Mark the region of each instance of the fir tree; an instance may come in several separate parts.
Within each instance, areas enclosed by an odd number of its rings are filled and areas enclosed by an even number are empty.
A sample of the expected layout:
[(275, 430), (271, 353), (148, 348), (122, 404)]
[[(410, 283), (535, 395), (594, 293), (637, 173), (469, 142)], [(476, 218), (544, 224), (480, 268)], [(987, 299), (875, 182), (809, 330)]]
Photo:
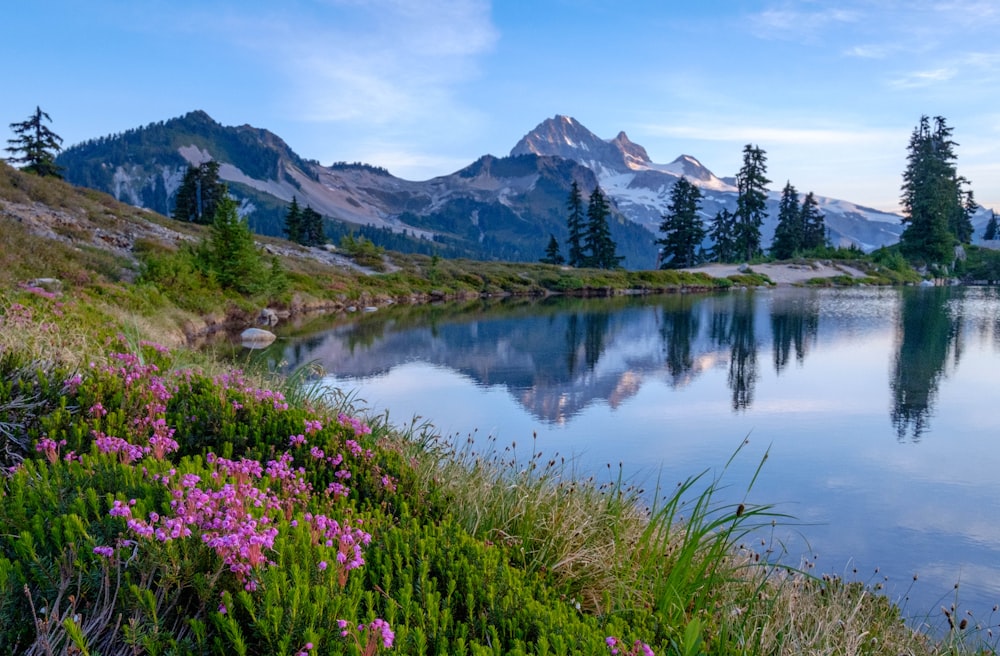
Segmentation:
[(761, 235), (760, 230), (766, 213), (767, 185), (771, 182), (766, 176), (766, 160), (765, 151), (748, 143), (744, 149), (743, 165), (737, 176), (738, 192), (736, 218), (733, 237), (737, 256), (749, 261), (761, 253)]
[(901, 250), (911, 260), (932, 264), (947, 263), (953, 258), (953, 245), (971, 237), (971, 226), (964, 201), (962, 186), (966, 181), (957, 175), (954, 148), (957, 144), (951, 139), (952, 131), (943, 117), (935, 117), (932, 124), (928, 116), (922, 116), (910, 139), (908, 147), (907, 166), (903, 174), (901, 203), (904, 211), (903, 221), (905, 228), (900, 238)]
[(655, 241), (662, 246), (661, 268), (682, 268), (695, 266), (699, 261), (699, 250), (702, 242), (705, 238), (706, 232), (700, 217), (701, 190), (682, 176), (671, 189), (670, 201), (659, 228), (664, 237)]
[(568, 257), (567, 262), (570, 267), (584, 267), (585, 256), (584, 258), (583, 242), (585, 229), (585, 217), (582, 199), (578, 184), (575, 180), (571, 183), (571, 188), (567, 203), (568, 215), (567, 221), (568, 235)]
[(175, 206), (172, 216), (178, 220), (208, 225), (213, 222), (219, 204), (228, 194), (227, 185), (219, 179), (219, 163), (214, 160), (209, 160), (197, 166), (189, 165), (175, 199)]
[(984, 230), (983, 239), (988, 241), (997, 240), (1000, 236), (1000, 225), (998, 225), (998, 221), (995, 213), (992, 209), (990, 212), (990, 218), (986, 225)]
[(560, 252), (558, 241), (556, 240), (555, 236), (550, 233), (550, 239), (546, 248), (544, 257), (540, 259), (540, 262), (548, 264), (559, 265), (564, 264), (565, 260)]
[(615, 254), (616, 246), (611, 237), (608, 219), (610, 215), (610, 207), (604, 194), (598, 185), (591, 194), (587, 211), (587, 217), (586, 232), (584, 236), (584, 266), (603, 269), (610, 269), (618, 267), (622, 258)]
[(792, 258), (802, 248), (805, 231), (803, 221), (804, 213), (800, 208), (798, 200), (798, 193), (789, 180), (783, 190), (779, 206), (778, 220), (769, 254), (774, 258), (781, 260)]
[(61, 149), (62, 138), (50, 130), (42, 121), (51, 122), (49, 115), (37, 106), (35, 113), (25, 121), (9, 124), (16, 137), (7, 141), (10, 145), (5, 150), (11, 154), (7, 161), (16, 164), (25, 164), (22, 170), (36, 174), (42, 177), (47, 176), (61, 178), (61, 168), (55, 164), (55, 156)]
[(735, 215), (723, 208), (715, 216), (709, 229), (709, 236), (713, 242), (711, 253), (712, 259), (717, 262), (730, 262), (736, 258), (736, 244), (734, 238)]
[(254, 294), (265, 290), (268, 286), (268, 272), (264, 266), (261, 255), (256, 246), (252, 232), (244, 219), (239, 216), (236, 201), (226, 195), (218, 202), (207, 248), (208, 264), (216, 279), (222, 287), (232, 289), (242, 294)]
[(307, 205), (301, 215), (300, 241), (303, 245), (312, 246), (319, 246), (325, 243), (325, 239), (322, 216), (316, 211)]
[(297, 202), (297, 197), (293, 196), (293, 200), (286, 214), (285, 219), (284, 232), (289, 240), (298, 243), (301, 241), (302, 224), (302, 212)]
[(824, 216), (820, 210), (818, 203), (813, 192), (809, 192), (802, 203), (800, 223), (803, 231), (801, 246), (802, 250), (806, 251), (827, 246), (827, 233)]

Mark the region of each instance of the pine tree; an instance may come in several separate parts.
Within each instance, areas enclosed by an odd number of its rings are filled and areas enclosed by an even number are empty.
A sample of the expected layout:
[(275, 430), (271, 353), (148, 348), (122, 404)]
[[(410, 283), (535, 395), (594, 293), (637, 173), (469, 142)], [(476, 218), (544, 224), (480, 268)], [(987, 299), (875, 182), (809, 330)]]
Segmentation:
[(52, 122), (50, 116), (37, 106), (35, 113), (25, 121), (9, 125), (17, 138), (7, 140), (10, 145), (5, 150), (13, 155), (7, 159), (13, 164), (24, 163), (23, 170), (43, 177), (47, 176), (61, 178), (61, 168), (55, 164), (55, 156), (61, 149), (62, 138), (50, 130), (42, 121)]
[(559, 265), (564, 264), (565, 260), (560, 252), (558, 241), (556, 240), (555, 236), (550, 233), (550, 239), (546, 248), (544, 257), (540, 259), (540, 262), (548, 264)]
[(662, 245), (661, 268), (682, 268), (695, 266), (699, 261), (699, 250), (702, 242), (705, 238), (706, 232), (700, 216), (700, 201), (702, 196), (700, 189), (681, 177), (672, 187), (667, 213), (663, 215), (659, 230), (665, 235), (655, 242)]
[(172, 216), (178, 220), (208, 225), (213, 222), (219, 204), (228, 194), (227, 185), (219, 179), (219, 163), (214, 160), (209, 160), (197, 166), (189, 165), (175, 199), (175, 206)]
[(766, 160), (765, 151), (748, 143), (743, 150), (743, 165), (737, 176), (738, 193), (735, 228), (733, 234), (737, 256), (749, 261), (761, 253), (761, 235), (760, 231), (766, 212), (767, 186), (771, 181), (765, 177), (766, 171)]
[(286, 214), (285, 219), (284, 232), (289, 240), (298, 243), (301, 239), (302, 217), (302, 212), (297, 202), (297, 197), (293, 196), (293, 200)]
[(789, 180), (783, 190), (779, 206), (778, 220), (769, 254), (774, 258), (782, 260), (791, 258), (802, 249), (804, 238), (805, 228), (803, 220), (804, 214), (799, 205), (798, 198), (798, 193)]
[(998, 225), (998, 220), (995, 212), (991, 209), (990, 214), (991, 216), (984, 230), (983, 239), (989, 241), (995, 240), (1000, 238), (1000, 225)]
[(578, 184), (575, 180), (571, 183), (571, 188), (567, 203), (568, 215), (567, 221), (568, 235), (568, 257), (567, 262), (570, 267), (584, 267), (584, 256), (583, 243), (585, 228), (585, 217), (582, 199)]
[(735, 215), (723, 208), (716, 215), (712, 221), (709, 231), (709, 236), (713, 242), (711, 258), (717, 262), (730, 262), (736, 258), (736, 246), (734, 238)]
[(819, 209), (818, 203), (813, 192), (808, 192), (802, 204), (800, 222), (802, 226), (803, 234), (801, 245), (803, 251), (813, 250), (828, 245), (827, 232), (825, 222), (825, 217)]
[(586, 232), (584, 236), (584, 266), (595, 268), (608, 269), (617, 268), (623, 258), (615, 255), (616, 245), (611, 237), (608, 219), (610, 215), (610, 207), (604, 194), (598, 185), (591, 194), (587, 211), (587, 217)]
[(957, 144), (951, 138), (952, 131), (943, 117), (935, 117), (933, 125), (927, 116), (922, 116), (911, 136), (908, 148), (907, 167), (904, 171), (901, 202), (904, 212), (903, 222), (905, 227), (900, 239), (901, 249), (905, 256), (911, 260), (932, 264), (942, 264), (952, 260), (954, 243), (971, 237), (971, 222), (965, 223), (968, 217), (963, 202), (962, 186), (966, 181), (957, 175), (954, 148)]
[(268, 287), (268, 272), (264, 266), (261, 255), (255, 244), (252, 232), (246, 222), (238, 214), (236, 201), (226, 195), (218, 202), (215, 216), (212, 224), (207, 253), (209, 267), (222, 287), (233, 289), (242, 294), (250, 294), (259, 293)]
[(322, 216), (318, 212), (307, 205), (302, 212), (301, 218), (300, 243), (309, 246), (319, 246), (325, 243), (325, 239)]
[(959, 178), (960, 182), (959, 194), (962, 211), (956, 215), (956, 221), (953, 227), (953, 231), (959, 243), (966, 244), (971, 243), (974, 230), (972, 223), (972, 218), (978, 209), (978, 205), (975, 200), (973, 191), (971, 189), (965, 190), (961, 190), (961, 185), (967, 184), (968, 181), (964, 178)]

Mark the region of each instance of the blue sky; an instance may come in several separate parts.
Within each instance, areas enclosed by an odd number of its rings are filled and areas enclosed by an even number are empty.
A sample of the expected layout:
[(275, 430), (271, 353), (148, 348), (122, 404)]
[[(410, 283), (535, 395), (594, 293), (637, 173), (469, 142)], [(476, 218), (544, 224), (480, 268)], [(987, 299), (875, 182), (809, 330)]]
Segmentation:
[(713, 1), (481, 0), (121, 0), (11, 2), (4, 10), (1, 124), (24, 120), (38, 104), (53, 117), (51, 126), (68, 145), (202, 109), (224, 125), (248, 124), (278, 133), (299, 155), (326, 163), (344, 160), (382, 165), (403, 178), (421, 180), (453, 172), (484, 154), (506, 155), (521, 136), (554, 114), (571, 115), (603, 139), (623, 130), (657, 162), (666, 163), (683, 153), (693, 155), (719, 176), (735, 175), (746, 142), (765, 149), (773, 189), (790, 180), (798, 189), (883, 209), (896, 209), (908, 139), (921, 114), (944, 116), (955, 130), (959, 172), (969, 178), (979, 203), (1000, 209), (1000, 2), (971, 0)]

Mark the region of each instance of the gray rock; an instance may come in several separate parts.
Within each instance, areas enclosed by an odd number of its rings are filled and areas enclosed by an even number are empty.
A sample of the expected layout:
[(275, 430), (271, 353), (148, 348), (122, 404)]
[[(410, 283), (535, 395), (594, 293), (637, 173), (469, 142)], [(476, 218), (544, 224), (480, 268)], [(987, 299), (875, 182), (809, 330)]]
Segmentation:
[(276, 339), (276, 335), (269, 331), (257, 328), (248, 328), (242, 332), (240, 336), (243, 345), (252, 348), (261, 348), (270, 344)]

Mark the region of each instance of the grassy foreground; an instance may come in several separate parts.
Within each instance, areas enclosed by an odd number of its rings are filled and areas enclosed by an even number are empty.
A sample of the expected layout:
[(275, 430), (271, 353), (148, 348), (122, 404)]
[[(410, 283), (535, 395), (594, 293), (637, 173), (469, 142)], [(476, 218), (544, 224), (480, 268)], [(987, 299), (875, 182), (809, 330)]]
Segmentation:
[[(576, 480), (569, 466), (485, 444), (453, 444), (422, 425), (394, 429), (386, 417), (364, 416), (343, 393), (316, 388), (305, 371), (290, 378), (230, 370), (183, 345), (181, 326), (206, 315), (248, 312), (262, 303), (361, 302), (399, 284), (398, 295), (536, 285), (536, 275), (564, 275), (553, 268), (482, 266), (471, 272), (455, 263), (419, 259), (383, 277), (335, 273), (304, 260), (287, 262), (291, 284), (272, 298), (239, 298), (176, 267), (177, 286), (143, 279), (142, 262), (171, 260), (175, 245), (143, 241), (147, 260), (85, 245), (93, 223), (109, 232), (121, 221), (158, 221), (106, 198), (7, 171), (0, 190), (10, 202), (43, 204), (65, 214), (60, 238), (39, 239), (20, 223), (4, 222), (0, 296), (0, 653), (49, 654), (734, 654), (920, 654), (992, 652), (982, 632), (958, 619), (943, 640), (933, 640), (905, 626), (898, 608), (864, 584), (787, 569), (769, 540), (773, 523), (784, 519), (767, 506), (720, 505), (714, 494), (723, 481), (701, 474), (654, 494), (655, 506), (612, 471), (603, 479)], [(645, 275), (656, 285), (666, 284), (661, 272), (569, 275), (606, 275), (610, 286)], [(64, 289), (53, 292), (27, 282), (43, 276), (58, 276)]]

